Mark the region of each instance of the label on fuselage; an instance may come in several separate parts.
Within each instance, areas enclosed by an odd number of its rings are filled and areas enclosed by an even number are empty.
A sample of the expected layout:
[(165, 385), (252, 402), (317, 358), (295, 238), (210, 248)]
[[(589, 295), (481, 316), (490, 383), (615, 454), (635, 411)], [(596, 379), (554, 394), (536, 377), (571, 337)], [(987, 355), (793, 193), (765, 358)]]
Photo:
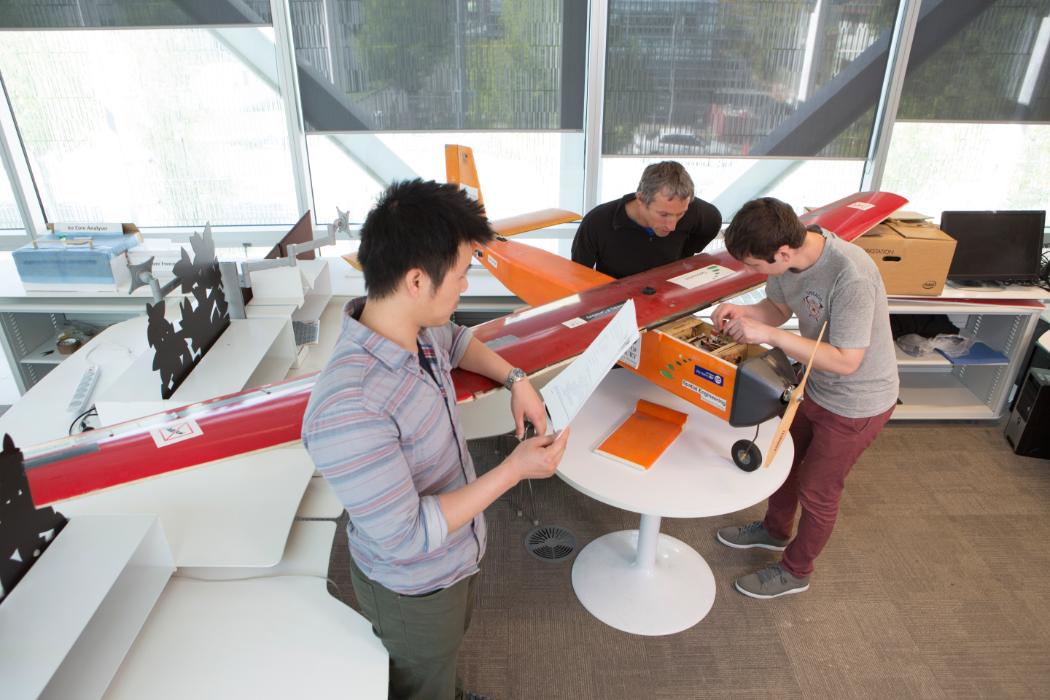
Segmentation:
[(727, 404), (726, 400), (713, 394), (686, 380), (682, 380), (682, 385), (686, 388), (698, 394), (703, 401), (717, 408), (721, 411), (725, 411)]
[(587, 322), (588, 322), (616, 313), (623, 306), (624, 302), (621, 302), (614, 305), (592, 312), (583, 315), (582, 318)]
[(693, 289), (725, 278), (734, 275), (735, 271), (721, 265), (714, 264), (668, 279), (668, 282), (678, 285), (687, 289)]
[(641, 338), (639, 337), (624, 353), (619, 360), (637, 371), (640, 361)]
[(724, 385), (724, 378), (723, 376), (697, 365), (694, 365), (694, 374), (720, 387)]

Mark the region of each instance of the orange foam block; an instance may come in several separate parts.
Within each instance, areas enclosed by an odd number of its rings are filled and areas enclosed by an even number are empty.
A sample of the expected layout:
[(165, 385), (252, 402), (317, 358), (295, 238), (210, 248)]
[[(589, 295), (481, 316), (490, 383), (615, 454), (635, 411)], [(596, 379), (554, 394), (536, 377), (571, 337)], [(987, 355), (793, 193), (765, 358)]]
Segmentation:
[(643, 399), (638, 401), (635, 412), (630, 416), (607, 438), (594, 451), (639, 469), (647, 470), (651, 467), (682, 431), (688, 416), (684, 413)]

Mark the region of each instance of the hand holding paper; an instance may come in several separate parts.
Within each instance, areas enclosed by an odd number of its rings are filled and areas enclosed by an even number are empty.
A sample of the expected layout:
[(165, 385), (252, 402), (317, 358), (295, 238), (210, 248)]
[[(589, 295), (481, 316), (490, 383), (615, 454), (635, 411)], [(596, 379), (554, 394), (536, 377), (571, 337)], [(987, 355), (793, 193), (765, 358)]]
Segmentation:
[(554, 474), (561, 460), (567, 445), (569, 430), (565, 429), (558, 433), (550, 435), (544, 435), (527, 439), (519, 443), (509, 458), (514, 461), (519, 479), (537, 479), (548, 478)]

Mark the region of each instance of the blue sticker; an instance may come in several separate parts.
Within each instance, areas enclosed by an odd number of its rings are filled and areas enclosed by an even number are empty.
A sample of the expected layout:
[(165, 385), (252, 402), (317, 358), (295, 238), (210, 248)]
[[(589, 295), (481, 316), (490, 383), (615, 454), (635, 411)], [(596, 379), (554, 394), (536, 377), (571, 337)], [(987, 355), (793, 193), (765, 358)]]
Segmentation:
[(723, 376), (703, 368), (697, 365), (694, 365), (694, 373), (698, 376), (709, 381), (718, 386), (724, 386), (724, 380)]

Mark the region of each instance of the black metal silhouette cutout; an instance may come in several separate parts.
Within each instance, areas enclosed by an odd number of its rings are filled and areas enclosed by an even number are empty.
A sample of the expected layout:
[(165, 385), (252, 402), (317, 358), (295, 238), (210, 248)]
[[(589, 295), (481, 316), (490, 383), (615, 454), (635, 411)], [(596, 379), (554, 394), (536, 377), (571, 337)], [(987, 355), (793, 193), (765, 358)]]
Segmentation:
[(67, 523), (67, 518), (50, 507), (37, 509), (32, 500), (24, 467), (23, 454), (14, 444), (10, 436), (5, 434), (3, 441), (3, 450), (0, 454), (0, 603), (4, 600)]
[(230, 323), (228, 305), (223, 289), (210, 226), (206, 226), (202, 235), (194, 234), (190, 240), (194, 253), (192, 262), (184, 249), (179, 260), (173, 267), (173, 271), (180, 284), (182, 292), (188, 295), (180, 305), (181, 321), (179, 330), (164, 316), (164, 301), (147, 305), (148, 324), (147, 335), (149, 345), (155, 349), (153, 368), (161, 373), (161, 398), (167, 399), (171, 397), (193, 368), (203, 357)]

